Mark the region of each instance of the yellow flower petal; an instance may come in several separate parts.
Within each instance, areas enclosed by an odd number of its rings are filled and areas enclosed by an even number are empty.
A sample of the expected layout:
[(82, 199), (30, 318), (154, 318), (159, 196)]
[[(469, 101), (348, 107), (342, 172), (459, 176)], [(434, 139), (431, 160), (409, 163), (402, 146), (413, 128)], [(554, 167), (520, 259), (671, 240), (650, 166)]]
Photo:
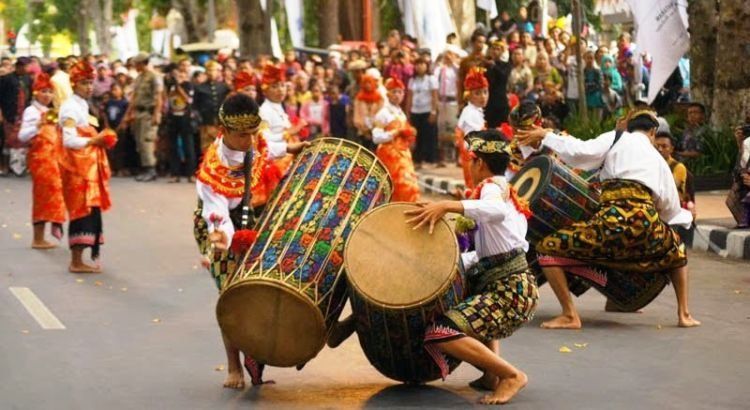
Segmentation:
[(83, 283), (86, 281), (83, 279), (76, 279), (76, 282), (79, 283)]
[(223, 371), (225, 368), (225, 366), (223, 365), (217, 365), (214, 370), (217, 371)]
[(155, 323), (159, 323), (162, 321), (158, 318), (154, 318), (153, 320), (152, 318), (152, 322)]
[(571, 349), (566, 346), (561, 346), (559, 350), (560, 353), (571, 353), (572, 351)]
[(574, 346), (578, 348), (586, 348), (588, 344), (589, 343), (574, 343)]

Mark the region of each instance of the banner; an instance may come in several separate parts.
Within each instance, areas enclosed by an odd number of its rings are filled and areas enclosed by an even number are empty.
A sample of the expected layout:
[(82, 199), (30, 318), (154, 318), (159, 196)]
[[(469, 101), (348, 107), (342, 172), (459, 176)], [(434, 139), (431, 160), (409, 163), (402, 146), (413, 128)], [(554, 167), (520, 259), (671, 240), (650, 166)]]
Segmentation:
[(447, 35), (457, 30), (451, 17), (450, 6), (448, 0), (403, 0), (398, 3), (403, 19), (405, 29), (405, 33), (418, 39), (419, 43), (429, 48), (432, 52), (432, 58), (435, 59), (440, 52), (445, 48)]
[(303, 4), (302, 0), (285, 0), (285, 7), (288, 23), (288, 27), (293, 47), (304, 47), (305, 43), (304, 34), (303, 9)]
[(490, 19), (493, 19), (498, 16), (497, 4), (495, 0), (476, 0), (476, 6), (481, 9), (485, 10), (489, 15)]
[(635, 20), (637, 33), (636, 40), (639, 51), (651, 54), (652, 61), (648, 94), (648, 103), (652, 103), (665, 83), (678, 65), (680, 59), (689, 49), (690, 40), (686, 25), (681, 14), (680, 7), (684, 7), (684, 1), (674, 0), (628, 0)]

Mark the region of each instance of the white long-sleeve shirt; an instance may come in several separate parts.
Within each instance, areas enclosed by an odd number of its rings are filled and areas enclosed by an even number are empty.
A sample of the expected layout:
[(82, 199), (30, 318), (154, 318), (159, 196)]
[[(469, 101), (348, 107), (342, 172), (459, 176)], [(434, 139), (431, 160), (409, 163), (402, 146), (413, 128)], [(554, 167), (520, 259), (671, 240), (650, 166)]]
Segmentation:
[[(89, 124), (89, 106), (86, 100), (74, 93), (70, 98), (63, 102), (59, 114), (59, 122), (63, 131), (63, 146), (67, 148), (76, 149), (84, 148), (88, 143), (90, 139), (79, 136), (76, 127), (81, 126), (85, 126)], [(67, 120), (73, 120), (76, 124), (72, 126), (65, 126)]]
[(265, 100), (259, 110), (259, 117), (268, 124), (268, 129), (264, 130), (264, 136), (269, 143), (276, 142), (285, 142), (284, 135), (287, 129), (291, 128), (291, 124), (289, 117), (280, 103), (274, 103), (269, 100)]
[(584, 141), (568, 136), (560, 136), (549, 132), (542, 141), (542, 145), (547, 146), (558, 154), (559, 158), (571, 167), (591, 170), (601, 167), (600, 178), (603, 181), (611, 179), (621, 179), (639, 182), (651, 190), (656, 208), (662, 220), (671, 225), (679, 225), (688, 228), (693, 220), (690, 212), (681, 208), (677, 189), (671, 172), (666, 162), (653, 146), (648, 136), (640, 132), (624, 132), (618, 143), (612, 146), (616, 133), (612, 131), (603, 134), (592, 140)]
[(21, 126), (18, 135), (19, 140), (23, 143), (27, 143), (33, 139), (39, 132), (41, 121), (43, 117), (49, 108), (39, 103), (38, 101), (34, 100), (30, 106), (25, 109), (23, 113)]
[(398, 120), (406, 123), (407, 117), (401, 108), (392, 104), (386, 100), (383, 106), (374, 117), (375, 126), (372, 131), (373, 143), (377, 144), (381, 144), (389, 142), (394, 138), (394, 131), (386, 131), (385, 127), (392, 122)]
[(530, 246), (525, 237), (528, 229), (526, 217), (518, 211), (513, 203), (509, 198), (509, 185), (506, 179), (500, 176), (492, 177), (494, 183), (487, 183), (482, 187), (479, 200), (461, 200), (464, 210), (464, 215), (476, 221), (477, 225), (477, 230), (474, 234), (475, 251), (462, 253), (462, 260), (465, 270), (483, 258), (509, 252), (520, 247), (526, 252)]
[[(238, 207), (241, 203), (241, 198), (228, 198), (215, 192), (211, 187), (196, 179), (196, 187), (198, 196), (203, 204), (201, 215), (208, 225), (208, 229), (209, 233), (214, 231), (214, 227), (210, 220), (210, 216), (213, 214), (220, 216), (222, 221), (216, 228), (226, 233), (229, 241), (227, 245), (230, 245), (235, 229), (230, 217), (230, 211)], [(235, 167), (243, 164), (244, 160), (245, 152), (241, 151), (231, 150), (223, 143), (223, 139), (219, 138), (214, 143), (218, 145), (217, 152), (221, 163), (230, 167)], [(286, 150), (287, 144), (284, 142), (278, 143), (272, 143), (268, 142), (268, 154), (271, 159), (280, 158), (287, 154)]]
[(462, 111), (457, 122), (457, 126), (465, 135), (471, 132), (483, 130), (486, 126), (483, 109), (472, 104), (468, 103)]

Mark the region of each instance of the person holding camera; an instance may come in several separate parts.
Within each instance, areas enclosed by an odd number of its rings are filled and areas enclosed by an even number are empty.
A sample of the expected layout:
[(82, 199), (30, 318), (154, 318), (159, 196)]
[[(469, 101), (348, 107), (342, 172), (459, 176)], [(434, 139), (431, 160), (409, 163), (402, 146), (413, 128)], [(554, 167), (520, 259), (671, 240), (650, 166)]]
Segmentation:
[(740, 150), (738, 163), (734, 175), (734, 183), (727, 203), (737, 222), (737, 229), (743, 229), (750, 228), (750, 108), (746, 113), (745, 124), (735, 129), (735, 137)]

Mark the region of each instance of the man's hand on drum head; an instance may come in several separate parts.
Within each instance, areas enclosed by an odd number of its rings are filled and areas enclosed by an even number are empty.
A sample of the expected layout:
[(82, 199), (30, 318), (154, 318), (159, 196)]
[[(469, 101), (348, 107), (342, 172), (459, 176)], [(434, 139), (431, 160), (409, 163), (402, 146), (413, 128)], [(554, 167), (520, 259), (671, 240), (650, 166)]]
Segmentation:
[(298, 154), (304, 149), (312, 145), (309, 141), (304, 141), (302, 142), (291, 142), (287, 144), (287, 153), (292, 154)]
[(539, 127), (533, 127), (535, 128), (521, 129), (517, 130), (514, 136), (520, 145), (536, 147), (537, 149), (540, 143), (548, 133), (553, 132), (553, 130)]
[(213, 245), (215, 250), (221, 252), (228, 250), (228, 238), (225, 232), (220, 230), (216, 230), (208, 234), (208, 238), (209, 242)]
[(444, 215), (450, 212), (463, 214), (464, 209), (462, 203), (458, 201), (439, 201), (441, 202), (427, 203), (417, 203), (418, 209), (405, 211), (405, 215), (409, 216), (413, 216), (413, 218), (407, 219), (406, 224), (414, 224), (413, 229), (416, 230), (423, 226), (429, 226), (429, 234), (432, 234), (436, 223), (442, 219)]

